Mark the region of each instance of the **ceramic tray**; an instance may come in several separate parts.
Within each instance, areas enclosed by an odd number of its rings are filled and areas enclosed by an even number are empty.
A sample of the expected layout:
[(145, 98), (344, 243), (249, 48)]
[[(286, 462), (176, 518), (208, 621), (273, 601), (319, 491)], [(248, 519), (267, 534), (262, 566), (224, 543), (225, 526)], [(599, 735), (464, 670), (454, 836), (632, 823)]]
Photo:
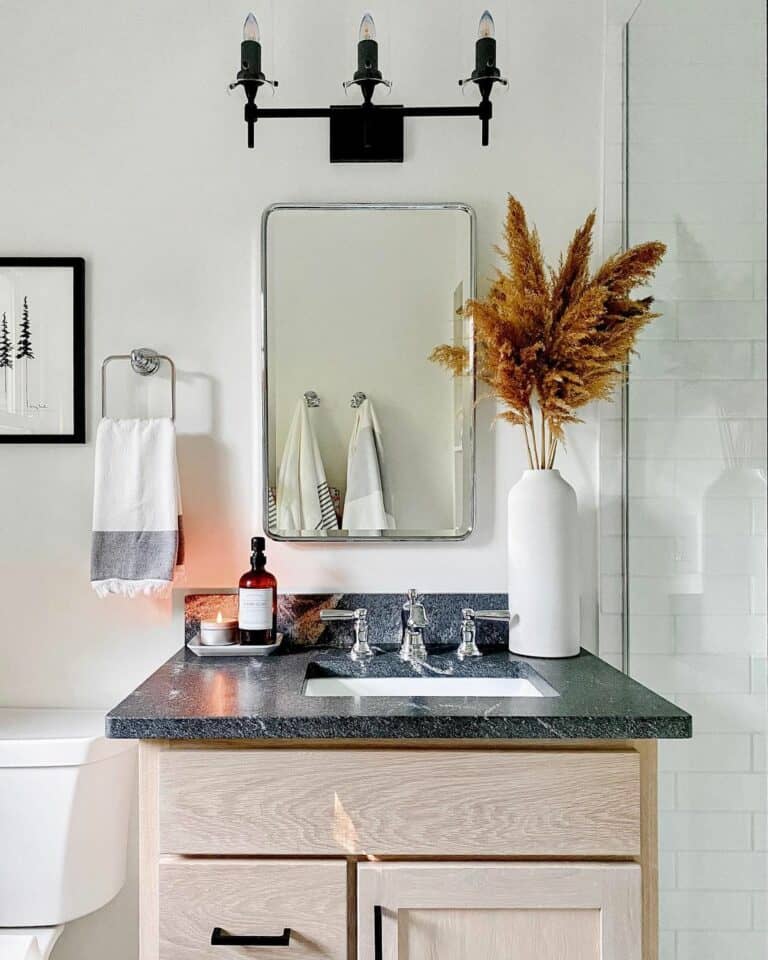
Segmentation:
[(239, 644), (221, 645), (206, 645), (191, 642), (187, 644), (187, 649), (196, 655), (201, 657), (264, 656), (271, 654), (280, 647), (284, 636), (278, 632), (276, 643), (269, 645), (243, 645)]

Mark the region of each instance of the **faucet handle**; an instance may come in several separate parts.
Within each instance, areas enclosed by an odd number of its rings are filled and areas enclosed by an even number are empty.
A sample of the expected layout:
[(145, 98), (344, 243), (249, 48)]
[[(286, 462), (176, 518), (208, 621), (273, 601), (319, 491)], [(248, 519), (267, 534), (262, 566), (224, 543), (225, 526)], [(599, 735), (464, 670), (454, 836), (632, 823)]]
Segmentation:
[(510, 620), (510, 610), (480, 610), (478, 611), (469, 611), (473, 619), (478, 620), (498, 621), (509, 622)]
[(507, 610), (484, 610), (476, 611), (471, 608), (464, 608), (462, 612), (461, 633), (461, 641), (456, 653), (457, 657), (462, 660), (468, 657), (476, 657), (483, 656), (476, 643), (476, 620), (484, 620), (502, 622), (509, 622), (511, 613)]
[(368, 643), (368, 611), (364, 608), (359, 608), (355, 611), (356, 617), (354, 622), (355, 636), (355, 641), (350, 652), (351, 659), (355, 661), (364, 661), (372, 658), (374, 654)]
[(322, 622), (345, 621), (352, 621), (357, 619), (358, 610), (333, 609), (329, 608), (320, 611), (320, 618)]
[(481, 652), (477, 646), (476, 641), (476, 634), (475, 611), (470, 608), (464, 608), (462, 611), (462, 620), (460, 629), (461, 641), (457, 649), (456, 654), (459, 660), (463, 660), (466, 658), (478, 657), (482, 656)]
[(358, 608), (354, 610), (325, 609), (320, 611), (320, 619), (324, 622), (353, 621), (355, 633), (355, 641), (350, 651), (350, 658), (355, 661), (360, 661), (372, 658), (374, 654), (368, 643), (368, 612), (366, 608)]

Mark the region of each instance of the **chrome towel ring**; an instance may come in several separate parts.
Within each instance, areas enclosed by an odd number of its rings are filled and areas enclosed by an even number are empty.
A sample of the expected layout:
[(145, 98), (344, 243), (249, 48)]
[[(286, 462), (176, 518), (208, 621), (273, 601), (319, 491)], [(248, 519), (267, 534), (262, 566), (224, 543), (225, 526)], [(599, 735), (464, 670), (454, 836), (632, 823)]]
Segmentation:
[(118, 355), (109, 355), (103, 361), (101, 367), (101, 416), (106, 418), (107, 368), (110, 362), (118, 360), (125, 360), (130, 361), (133, 371), (142, 376), (150, 376), (157, 372), (162, 361), (167, 362), (170, 368), (171, 402), (171, 418), (175, 423), (176, 415), (176, 370), (174, 362), (169, 356), (161, 354), (150, 348), (138, 348), (132, 350), (130, 354)]

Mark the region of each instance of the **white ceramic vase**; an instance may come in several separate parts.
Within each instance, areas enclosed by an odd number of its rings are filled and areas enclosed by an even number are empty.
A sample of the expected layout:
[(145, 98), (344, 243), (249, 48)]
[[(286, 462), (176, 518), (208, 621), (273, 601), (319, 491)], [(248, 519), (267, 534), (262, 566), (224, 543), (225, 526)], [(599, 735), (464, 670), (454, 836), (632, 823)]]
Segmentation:
[(580, 626), (577, 533), (577, 498), (574, 490), (555, 469), (542, 470), (526, 470), (520, 480), (510, 491), (508, 499), (508, 587), (510, 615), (509, 650), (525, 657), (562, 658), (578, 655), (580, 647)]

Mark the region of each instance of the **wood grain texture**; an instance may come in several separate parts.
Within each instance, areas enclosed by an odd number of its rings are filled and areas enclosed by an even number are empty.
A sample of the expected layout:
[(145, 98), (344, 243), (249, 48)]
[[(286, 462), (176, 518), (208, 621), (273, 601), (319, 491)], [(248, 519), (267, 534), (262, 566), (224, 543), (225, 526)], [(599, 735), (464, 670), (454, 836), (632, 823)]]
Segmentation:
[(475, 960), (479, 958), (501, 958), (507, 956), (514, 944), (514, 960), (601, 960), (600, 910), (541, 909), (529, 910), (515, 909), (509, 910), (473, 908), (467, 909), (454, 908), (447, 910), (401, 910), (398, 914), (398, 960)]
[(139, 745), (139, 950), (140, 960), (158, 960), (158, 905), (159, 899), (158, 852), (159, 756), (163, 748), (163, 743), (142, 741)]
[(502, 751), (300, 750), (186, 749), (163, 752), (160, 765), (160, 852), (184, 854), (295, 855), (536, 856), (604, 856), (637, 857), (640, 853), (640, 763), (635, 751)]
[[(482, 958), (514, 956), (515, 960), (641, 960), (641, 870), (637, 864), (400, 864), (360, 864), (358, 868), (358, 960), (374, 960), (374, 905), (381, 905), (383, 960), (475, 960)], [(437, 938), (437, 953), (429, 937)]]
[[(160, 960), (238, 960), (253, 955), (263, 960), (334, 960), (347, 960), (347, 920), (346, 863), (342, 861), (307, 861), (190, 860), (160, 863)], [(287, 926), (291, 931), (290, 947), (212, 946), (210, 942), (213, 927), (219, 927), (234, 935), (280, 935)]]
[(659, 940), (658, 850), (657, 741), (637, 741), (636, 746), (641, 762), (641, 855), (643, 887), (643, 960), (658, 960)]

